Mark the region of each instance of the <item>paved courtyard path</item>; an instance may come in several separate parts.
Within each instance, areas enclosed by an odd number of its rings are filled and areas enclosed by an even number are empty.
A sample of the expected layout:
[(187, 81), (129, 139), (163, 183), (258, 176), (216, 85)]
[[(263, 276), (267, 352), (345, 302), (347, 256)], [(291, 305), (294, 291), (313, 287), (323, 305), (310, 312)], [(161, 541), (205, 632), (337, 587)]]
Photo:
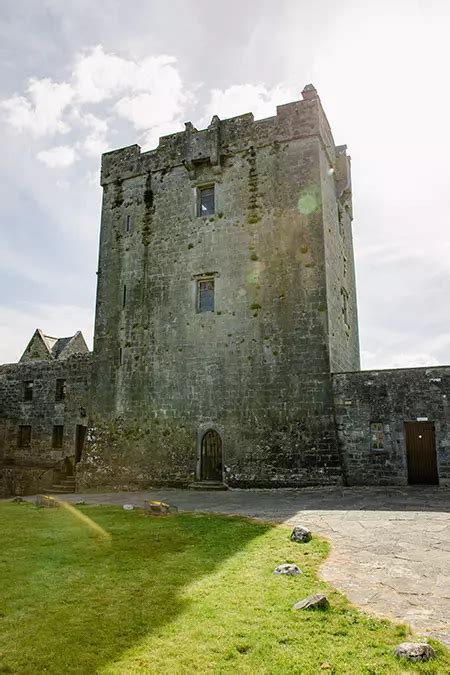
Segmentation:
[(80, 500), (93, 504), (126, 504), (143, 505), (144, 499), (164, 499), (181, 510), (238, 514), (291, 524), (302, 524), (329, 539), (332, 545), (332, 554), (320, 570), (323, 578), (345, 593), (352, 602), (366, 611), (407, 623), (422, 635), (430, 635), (450, 645), (450, 491), (433, 488), (368, 488), (204, 491), (161, 489), (143, 492), (95, 493), (67, 495), (63, 498), (73, 502)]

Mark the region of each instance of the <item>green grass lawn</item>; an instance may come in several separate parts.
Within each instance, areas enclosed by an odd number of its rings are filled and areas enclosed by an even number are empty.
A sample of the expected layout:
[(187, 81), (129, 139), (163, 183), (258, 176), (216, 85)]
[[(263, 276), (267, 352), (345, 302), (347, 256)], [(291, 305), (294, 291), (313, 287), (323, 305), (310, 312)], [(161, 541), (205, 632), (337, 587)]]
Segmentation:
[[(115, 507), (80, 507), (82, 511), (111, 535), (104, 538), (63, 509), (37, 509), (33, 504), (1, 503), (0, 514), (0, 673), (171, 673), (348, 673), (450, 673), (449, 652), (434, 643), (439, 658), (421, 666), (398, 661), (393, 655), (394, 646), (408, 637), (407, 629), (365, 615), (352, 608), (346, 599), (318, 578), (318, 567), (328, 553), (328, 544), (318, 538), (307, 544), (290, 543), (289, 529), (238, 518), (207, 515), (179, 515), (152, 519), (139, 510), (127, 512)], [(292, 611), (294, 602), (316, 591), (325, 591), (331, 603), (330, 611)], [(304, 574), (296, 577), (273, 576), (274, 567), (286, 561), (298, 563)]]

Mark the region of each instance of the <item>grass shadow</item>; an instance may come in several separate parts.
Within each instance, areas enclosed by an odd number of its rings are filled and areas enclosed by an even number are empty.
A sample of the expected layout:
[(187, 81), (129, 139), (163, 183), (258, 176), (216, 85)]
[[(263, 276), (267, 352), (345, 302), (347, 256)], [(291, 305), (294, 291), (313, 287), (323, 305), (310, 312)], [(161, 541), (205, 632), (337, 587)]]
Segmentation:
[(100, 538), (62, 509), (37, 509), (32, 505), (2, 504), (0, 513), (2, 546), (0, 554), (1, 601), (0, 636), (0, 672), (36, 673), (41, 672), (96, 672), (150, 631), (157, 630), (186, 609), (190, 601), (181, 597), (182, 589), (200, 578), (211, 573), (226, 560), (269, 529), (268, 525), (245, 522), (231, 517), (177, 515), (160, 518), (147, 517), (142, 511), (125, 512), (114, 507), (82, 508), (111, 535), (110, 541)]

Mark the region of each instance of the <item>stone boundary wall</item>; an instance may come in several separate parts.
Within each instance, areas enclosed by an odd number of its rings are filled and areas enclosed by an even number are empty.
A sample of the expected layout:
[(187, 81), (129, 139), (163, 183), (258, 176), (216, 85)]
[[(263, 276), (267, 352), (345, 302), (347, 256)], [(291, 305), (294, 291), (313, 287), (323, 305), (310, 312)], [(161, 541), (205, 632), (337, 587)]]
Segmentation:
[[(450, 486), (450, 414), (449, 410), (450, 388), (450, 366), (337, 373), (332, 376), (333, 382), (335, 417), (346, 481), (350, 485), (406, 485), (408, 481), (407, 456), (404, 422), (423, 420), (434, 422), (438, 471), (440, 486)], [(372, 449), (370, 423), (383, 424), (384, 448)]]

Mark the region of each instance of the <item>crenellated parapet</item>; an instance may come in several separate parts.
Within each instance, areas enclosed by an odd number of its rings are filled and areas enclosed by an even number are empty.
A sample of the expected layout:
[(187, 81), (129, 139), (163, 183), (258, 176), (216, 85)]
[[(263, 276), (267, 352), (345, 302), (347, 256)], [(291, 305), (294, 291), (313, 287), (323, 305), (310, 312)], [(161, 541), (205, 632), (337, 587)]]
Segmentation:
[(277, 106), (277, 114), (272, 117), (255, 121), (252, 112), (221, 121), (215, 114), (207, 129), (197, 130), (190, 121), (186, 123), (184, 131), (161, 137), (157, 148), (146, 152), (141, 152), (140, 146), (134, 145), (106, 153), (102, 157), (101, 185), (105, 185), (112, 182), (183, 165), (191, 175), (197, 164), (209, 162), (215, 172), (220, 173), (223, 159), (246, 150), (251, 146), (256, 148), (302, 138), (315, 137), (319, 138), (325, 150), (331, 167), (336, 165), (336, 149), (329, 125), (316, 90), (312, 85), (307, 85), (302, 92), (303, 100)]

